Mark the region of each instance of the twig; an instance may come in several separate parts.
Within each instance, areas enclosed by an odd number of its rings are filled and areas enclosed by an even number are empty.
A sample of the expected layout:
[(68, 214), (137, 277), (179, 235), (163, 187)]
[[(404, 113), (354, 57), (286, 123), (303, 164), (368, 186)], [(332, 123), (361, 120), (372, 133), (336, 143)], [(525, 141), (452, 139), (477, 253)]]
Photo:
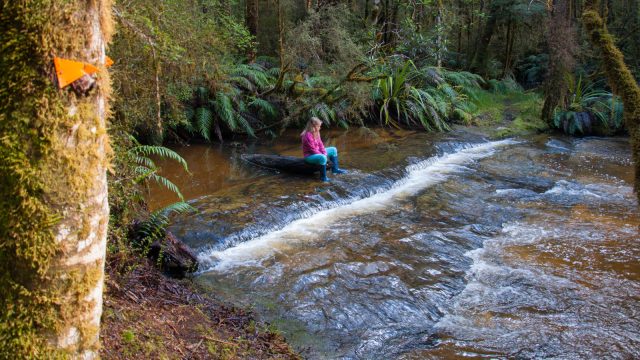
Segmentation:
[(209, 336), (205, 335), (201, 335), (201, 337), (205, 338), (205, 339), (221, 343), (231, 346), (237, 347), (240, 345), (238, 344), (237, 344), (214, 338), (214, 337)]

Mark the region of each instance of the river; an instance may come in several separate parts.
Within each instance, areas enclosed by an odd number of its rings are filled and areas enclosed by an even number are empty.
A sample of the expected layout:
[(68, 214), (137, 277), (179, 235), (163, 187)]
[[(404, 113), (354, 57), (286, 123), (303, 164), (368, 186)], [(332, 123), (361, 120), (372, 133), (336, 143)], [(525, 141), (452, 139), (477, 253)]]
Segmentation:
[[(571, 138), (558, 135), (540, 135), (522, 139), (488, 140), (482, 133), (461, 129), (443, 135), (364, 129), (325, 133), (325, 144), (338, 146), (342, 166), (350, 173), (334, 176), (329, 184), (316, 179), (277, 174), (242, 163), (241, 153), (275, 153), (299, 156), (298, 136), (288, 132), (275, 141), (258, 144), (227, 143), (214, 146), (195, 145), (175, 149), (188, 161), (192, 176), (164, 161), (162, 173), (176, 183), (199, 213), (174, 218), (170, 230), (197, 252), (201, 265), (195, 280), (214, 295), (239, 306), (252, 306), (257, 315), (277, 326), (304, 357), (312, 359), (409, 359), (501, 358), (618, 359), (640, 358), (640, 219), (632, 185), (633, 177), (628, 138)], [(172, 201), (170, 194), (153, 189), (152, 207), (160, 207)]]

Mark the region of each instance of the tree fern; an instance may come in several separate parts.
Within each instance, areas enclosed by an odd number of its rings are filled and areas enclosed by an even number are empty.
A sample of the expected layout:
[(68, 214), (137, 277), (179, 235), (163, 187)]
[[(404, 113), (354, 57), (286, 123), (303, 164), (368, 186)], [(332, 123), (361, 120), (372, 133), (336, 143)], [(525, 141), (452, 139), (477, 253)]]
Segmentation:
[(622, 128), (622, 103), (614, 99), (614, 95), (607, 91), (594, 89), (594, 84), (584, 84), (582, 77), (575, 78), (572, 74), (565, 74), (565, 80), (570, 94), (568, 103), (562, 108), (557, 108), (554, 113), (553, 123), (555, 127), (570, 135), (586, 135), (592, 132), (593, 125), (596, 125), (596, 121), (610, 132), (615, 132)]
[(254, 63), (255, 64), (239, 64), (235, 66), (231, 72), (232, 77), (235, 78), (242, 77), (254, 84), (257, 89), (264, 89), (269, 87), (273, 81), (272, 77), (263, 67), (258, 64)]

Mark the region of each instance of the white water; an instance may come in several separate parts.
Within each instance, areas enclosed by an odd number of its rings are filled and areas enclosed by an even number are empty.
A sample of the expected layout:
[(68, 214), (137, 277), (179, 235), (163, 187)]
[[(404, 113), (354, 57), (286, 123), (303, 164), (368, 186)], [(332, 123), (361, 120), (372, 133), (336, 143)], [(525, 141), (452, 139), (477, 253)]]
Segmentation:
[(284, 252), (303, 241), (308, 242), (318, 238), (319, 234), (327, 229), (333, 221), (346, 217), (383, 210), (390, 204), (413, 195), (435, 184), (442, 182), (452, 175), (464, 170), (464, 166), (491, 155), (499, 148), (518, 143), (513, 140), (502, 140), (475, 145), (468, 146), (455, 153), (436, 156), (407, 167), (407, 175), (388, 190), (347, 204), (337, 205), (333, 208), (318, 211), (305, 218), (294, 221), (280, 229), (221, 251), (215, 250), (209, 250), (199, 254), (200, 263), (205, 266), (209, 265), (208, 271), (214, 270), (223, 271), (235, 266), (250, 265), (259, 266), (261, 261), (276, 253)]

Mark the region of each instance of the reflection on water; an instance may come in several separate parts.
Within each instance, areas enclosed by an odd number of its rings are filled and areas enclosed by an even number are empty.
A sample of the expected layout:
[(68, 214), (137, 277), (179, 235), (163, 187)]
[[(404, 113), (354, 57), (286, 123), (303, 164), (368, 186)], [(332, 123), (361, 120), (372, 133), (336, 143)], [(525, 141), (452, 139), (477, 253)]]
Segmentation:
[[(194, 177), (180, 184), (199, 214), (177, 219), (171, 230), (196, 250), (206, 270), (196, 280), (218, 296), (238, 304), (253, 304), (258, 314), (277, 324), (291, 342), (310, 358), (408, 359), (478, 357), (519, 358), (640, 358), (640, 271), (639, 216), (630, 181), (633, 177), (627, 140), (594, 138), (576, 139), (542, 136), (524, 141), (491, 142), (463, 132), (435, 135), (352, 132), (331, 134), (350, 173), (335, 177), (329, 185), (312, 178), (282, 176), (245, 166), (236, 160), (242, 151), (295, 154), (299, 151), (295, 133), (274, 144), (217, 149), (195, 147), (177, 150), (188, 158)], [(227, 174), (217, 178), (217, 165)]]

